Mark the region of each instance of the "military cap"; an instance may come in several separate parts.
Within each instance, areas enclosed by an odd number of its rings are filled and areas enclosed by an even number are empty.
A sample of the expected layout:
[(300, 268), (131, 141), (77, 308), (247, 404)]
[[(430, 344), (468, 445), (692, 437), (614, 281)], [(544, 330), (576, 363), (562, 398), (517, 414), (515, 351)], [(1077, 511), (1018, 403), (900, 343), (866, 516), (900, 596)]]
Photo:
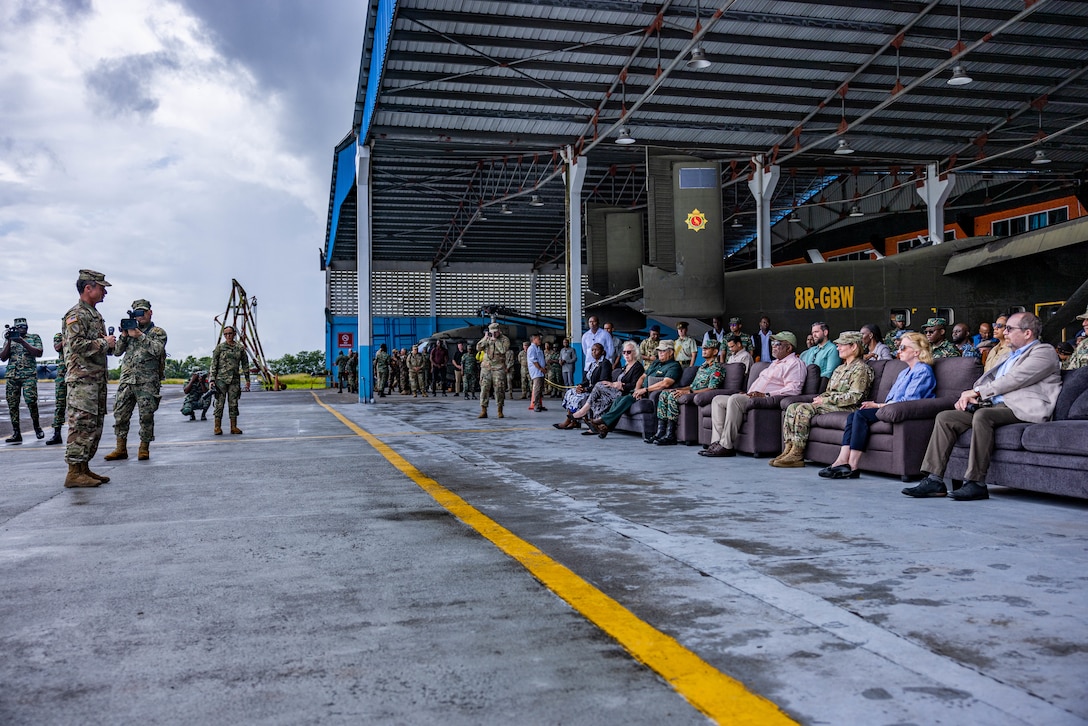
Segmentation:
[(664, 351), (662, 350), (672, 351), (674, 350), (672, 341), (661, 340), (658, 344), (655, 350), (658, 351)]
[(14, 327), (28, 326), (27, 319), (25, 318), (14, 318)]
[(105, 278), (104, 274), (93, 270), (85, 269), (80, 269), (78, 280), (84, 280), (96, 283), (103, 286), (112, 286)]
[(138, 299), (133, 301), (131, 306), (131, 310), (135, 311), (140, 310), (149, 311), (152, 309), (151, 304), (148, 300), (144, 299)]
[(742, 321), (740, 317), (731, 317), (729, 323), (729, 325), (734, 325), (734, 324), (738, 325), (742, 324)]
[(685, 330), (688, 329), (689, 325), (686, 321), (682, 321), (677, 323), (676, 327), (678, 330), (683, 329)]
[(834, 340), (834, 344), (839, 345), (843, 345), (860, 344), (862, 341), (862, 334), (858, 331), (844, 331)]
[(659, 325), (654, 325), (649, 328), (649, 332), (655, 332), (660, 333), (660, 329), (661, 330)]
[(781, 331), (771, 336), (771, 340), (790, 344), (795, 350), (797, 346), (796, 336), (792, 332), (786, 331)]
[(1088, 308), (1086, 308), (1086, 310), (1084, 314), (1076, 316), (1076, 319), (1083, 320), (1088, 319)]
[(893, 315), (891, 319), (896, 322), (905, 322), (905, 314), (900, 313), (898, 314)]
[(63, 340), (63, 333), (56, 333), (53, 338), (53, 341), (54, 345), (60, 344)]
[(499, 330), (501, 326), (500, 325), (500, 324), (496, 322), (493, 322), (489, 324), (488, 329), (491, 330)]
[(928, 328), (941, 327), (947, 327), (947, 320), (942, 317), (935, 317), (929, 319), (923, 327), (923, 330)]
[(720, 349), (720, 342), (715, 338), (709, 338), (702, 344), (702, 348), (707, 349)]

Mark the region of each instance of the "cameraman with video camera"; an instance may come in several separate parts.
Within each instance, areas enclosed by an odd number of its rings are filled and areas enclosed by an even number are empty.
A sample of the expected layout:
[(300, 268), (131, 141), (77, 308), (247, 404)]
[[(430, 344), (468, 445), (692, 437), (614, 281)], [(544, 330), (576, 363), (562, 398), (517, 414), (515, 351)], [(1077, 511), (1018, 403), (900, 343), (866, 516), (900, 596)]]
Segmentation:
[(139, 299), (133, 301), (127, 318), (121, 320), (119, 337), (113, 355), (123, 355), (119, 383), (114, 406), (116, 449), (103, 457), (108, 461), (128, 459), (127, 441), (132, 413), (139, 406), (139, 428), (140, 444), (137, 458), (142, 461), (149, 459), (149, 443), (154, 440), (154, 416), (161, 398), (160, 389), (165, 367), (167, 335), (165, 331), (151, 323), (152, 313), (150, 301)]
[(37, 359), (42, 353), (42, 345), (40, 337), (36, 334), (28, 334), (27, 318), (16, 318), (12, 326), (5, 326), (3, 347), (0, 351), (0, 361), (10, 361), (6, 375), (6, 396), (13, 433), (9, 438), (5, 439), (5, 443), (20, 444), (22, 440), (20, 425), (20, 390), (30, 413), (34, 430), (38, 439), (44, 438), (44, 432), (40, 426), (37, 399)]
[(193, 372), (191, 377), (182, 390), (186, 394), (181, 411), (184, 415), (188, 415), (190, 421), (196, 421), (195, 411), (202, 408), (200, 421), (207, 420), (206, 414), (211, 405), (213, 396), (211, 393), (207, 373), (198, 370)]

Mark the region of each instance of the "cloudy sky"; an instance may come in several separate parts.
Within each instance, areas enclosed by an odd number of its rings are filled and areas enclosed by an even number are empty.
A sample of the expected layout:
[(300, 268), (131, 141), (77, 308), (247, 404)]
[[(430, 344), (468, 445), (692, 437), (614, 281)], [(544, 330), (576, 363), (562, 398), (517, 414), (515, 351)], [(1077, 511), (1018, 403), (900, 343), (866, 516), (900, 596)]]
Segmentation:
[(50, 340), (64, 312), (78, 300), (74, 285), (80, 267), (103, 271), (113, 286), (99, 310), (113, 326), (135, 298), (148, 298), (168, 336), (170, 357), (209, 355), (215, 343), (214, 315), (223, 315), (234, 277), (257, 299), (258, 329), (267, 357), (324, 348), (324, 278), (318, 267), (318, 249), (324, 245), (333, 147), (350, 129), (363, 33), (363, 1), (347, 0), (0, 0), (0, 322), (27, 316), (31, 330)]

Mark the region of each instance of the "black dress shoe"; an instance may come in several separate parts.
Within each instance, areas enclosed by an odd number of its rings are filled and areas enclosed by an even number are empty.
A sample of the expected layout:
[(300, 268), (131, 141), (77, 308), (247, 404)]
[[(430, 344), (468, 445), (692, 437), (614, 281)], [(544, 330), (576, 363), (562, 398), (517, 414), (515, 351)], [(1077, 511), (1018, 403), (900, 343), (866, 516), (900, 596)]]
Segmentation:
[(917, 485), (913, 487), (903, 489), (902, 494), (916, 498), (947, 497), (947, 490), (945, 485), (943, 479), (932, 475), (929, 475)]
[(598, 432), (591, 429), (586, 431), (581, 432), (581, 435), (586, 436), (593, 436), (598, 435)]
[(860, 478), (860, 469), (850, 469), (847, 464), (844, 471), (842, 466), (836, 467), (832, 474), (829, 478), (834, 479), (856, 479)]
[(826, 467), (818, 472), (818, 476), (825, 478), (836, 478), (836, 473), (840, 471), (845, 471), (847, 474), (851, 470), (849, 466), (845, 464), (843, 465), (835, 465)]
[(966, 501), (983, 500), (989, 498), (987, 486), (983, 483), (970, 480), (966, 480), (960, 488), (953, 491), (948, 495), (953, 499), (959, 501)]

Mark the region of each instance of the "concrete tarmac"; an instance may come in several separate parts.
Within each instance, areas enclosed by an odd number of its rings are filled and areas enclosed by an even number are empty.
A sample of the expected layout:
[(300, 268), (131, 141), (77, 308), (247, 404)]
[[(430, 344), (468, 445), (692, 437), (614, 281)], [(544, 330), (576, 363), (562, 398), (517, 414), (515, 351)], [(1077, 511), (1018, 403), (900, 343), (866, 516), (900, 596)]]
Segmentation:
[[(211, 422), (189, 422), (180, 415), (181, 390), (167, 386), (149, 462), (101, 460), (112, 447), (111, 416), (93, 469), (114, 479), (98, 489), (65, 490), (63, 448), (35, 440), (0, 448), (0, 722), (17, 724), (220, 723), (704, 724), (708, 720), (669, 684), (449, 511), (305, 391), (244, 393), (240, 436), (211, 436)], [(1088, 502), (997, 488), (984, 503), (909, 499), (894, 476), (826, 483), (815, 468), (774, 470), (762, 458), (704, 459), (691, 447), (650, 447), (633, 435), (587, 436), (550, 427), (563, 416), (556, 400), (548, 413), (529, 413), (526, 400), (508, 402), (505, 419), (477, 420), (478, 404), (457, 398), (388, 397), (371, 406), (322, 390), (319, 398), (420, 471), (751, 691), (775, 702), (791, 719), (808, 724), (1059, 724), (1088, 722), (1088, 629), (1085, 622)]]

